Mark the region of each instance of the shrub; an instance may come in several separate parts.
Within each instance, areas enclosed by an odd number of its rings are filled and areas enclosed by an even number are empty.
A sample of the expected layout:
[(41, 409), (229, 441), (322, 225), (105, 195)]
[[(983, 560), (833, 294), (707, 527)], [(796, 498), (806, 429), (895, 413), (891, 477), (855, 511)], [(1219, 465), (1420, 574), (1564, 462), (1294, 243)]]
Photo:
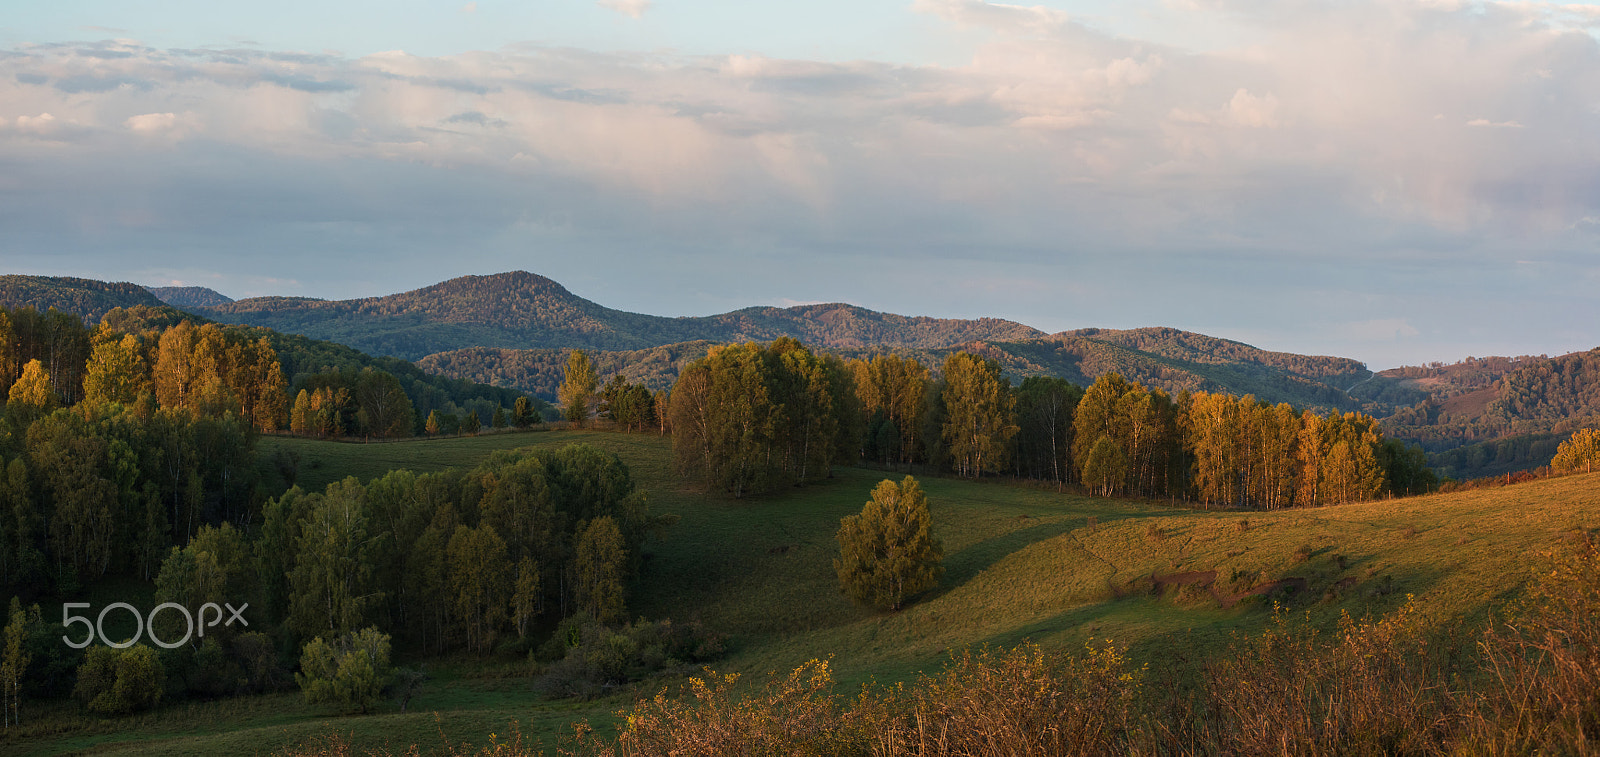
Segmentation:
[(304, 646), (301, 659), (302, 672), (295, 675), (295, 681), (303, 688), (307, 704), (334, 704), (346, 712), (359, 711), (364, 714), (377, 702), (393, 674), (390, 662), (390, 637), (370, 627), (361, 631), (341, 637), (331, 645), (318, 636)]
[(618, 715), (625, 721), (614, 744), (605, 743), (592, 732), (581, 728), (576, 753), (604, 755), (734, 754), (751, 755), (824, 755), (864, 753), (882, 722), (869, 716), (877, 709), (869, 706), (843, 711), (834, 695), (834, 683), (828, 661), (811, 660), (781, 678), (774, 676), (763, 690), (743, 696), (733, 695), (738, 674), (720, 675), (710, 670), (684, 684), (679, 696), (668, 698), (666, 690)]
[(723, 653), (723, 639), (697, 622), (674, 623), (670, 620), (645, 621), (616, 628), (576, 616), (563, 622), (541, 652), (544, 659), (555, 659), (535, 687), (549, 696), (593, 698), (616, 686), (662, 671), (669, 671), (716, 659)]
[(1206, 685), (1210, 737), (1218, 753), (1248, 755), (1311, 754), (1416, 754), (1429, 752), (1443, 740), (1442, 728), (1454, 711), (1453, 702), (1440, 682), (1445, 679), (1423, 633), (1425, 623), (1411, 603), (1383, 619), (1357, 622), (1345, 615), (1332, 642), (1324, 645), (1310, 624), (1295, 623), (1279, 608), (1273, 626), (1242, 648), (1231, 649), (1222, 662), (1208, 667)]
[(892, 722), (879, 736), (880, 744), (892, 744), (909, 753), (927, 755), (1008, 754), (1108, 754), (1124, 751), (1144, 669), (1131, 669), (1122, 650), (1108, 643), (1097, 647), (1092, 639), (1081, 656), (1047, 653), (1032, 643), (1001, 651), (985, 648), (974, 654), (970, 649), (957, 656), (940, 676), (920, 678), (902, 708), (910, 713)]
[(1491, 627), (1479, 644), (1494, 684), (1476, 701), (1478, 713), (1471, 730), (1475, 751), (1498, 754), (1547, 753), (1583, 755), (1596, 753), (1600, 735), (1600, 546), (1586, 533), (1571, 550), (1548, 553), (1530, 590), (1506, 622)]
[(79, 670), (74, 694), (87, 709), (100, 714), (121, 715), (154, 708), (159, 702), (165, 686), (165, 672), (153, 649), (147, 645), (139, 644), (123, 649), (116, 649), (106, 646), (92, 647)]

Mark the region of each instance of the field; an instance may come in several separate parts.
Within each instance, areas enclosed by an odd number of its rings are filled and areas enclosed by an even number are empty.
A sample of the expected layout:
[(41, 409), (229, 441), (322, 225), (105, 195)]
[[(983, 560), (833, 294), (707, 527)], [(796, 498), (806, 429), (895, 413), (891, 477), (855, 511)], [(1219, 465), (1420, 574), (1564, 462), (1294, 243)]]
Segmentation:
[[(754, 681), (828, 655), (845, 685), (906, 680), (939, 667), (953, 649), (1034, 640), (1048, 647), (1076, 648), (1092, 637), (1128, 645), (1133, 659), (1180, 678), (1227, 649), (1233, 633), (1250, 633), (1269, 621), (1273, 599), (1307, 613), (1312, 623), (1332, 625), (1343, 611), (1356, 616), (1393, 609), (1411, 596), (1439, 633), (1470, 636), (1527, 577), (1537, 555), (1573, 529), (1600, 528), (1600, 474), (1549, 479), (1496, 489), (1277, 513), (1193, 511), (1166, 503), (1090, 498), (1020, 484), (921, 477), (947, 560), (942, 588), (897, 614), (854, 608), (839, 592), (831, 564), (839, 518), (859, 510), (875, 482), (904, 473), (840, 468), (829, 482), (776, 496), (737, 501), (684, 488), (670, 472), (670, 443), (662, 437), (587, 431), (548, 431), (360, 445), (272, 437), (260, 441), (263, 467), (298, 456), (296, 481), (310, 489), (350, 474), (364, 480), (399, 467), (422, 471), (473, 464), (493, 450), (528, 445), (589, 443), (620, 455), (650, 498), (652, 510), (681, 516), (665, 536), (649, 544), (644, 574), (630, 590), (631, 612), (649, 618), (698, 619), (729, 637), (729, 654), (714, 667)], [(26, 714), (25, 728), (0, 740), (5, 753), (188, 754), (262, 753), (337, 731), (360, 745), (483, 743), (520, 723), (523, 732), (551, 747), (571, 721), (607, 722), (612, 710), (672, 682), (661, 679), (592, 703), (548, 702), (532, 693), (525, 661), (464, 658), (427, 661), (433, 678), (404, 715), (393, 705), (368, 717), (331, 718), (293, 694), (167, 707), (152, 715), (114, 721), (81, 716), (71, 704), (41, 705)], [(1286, 577), (1305, 580), (1283, 593), (1246, 599), (1225, 609), (1218, 602)], [(1210, 590), (1194, 584), (1155, 594), (1150, 576), (1195, 578), (1216, 571)]]

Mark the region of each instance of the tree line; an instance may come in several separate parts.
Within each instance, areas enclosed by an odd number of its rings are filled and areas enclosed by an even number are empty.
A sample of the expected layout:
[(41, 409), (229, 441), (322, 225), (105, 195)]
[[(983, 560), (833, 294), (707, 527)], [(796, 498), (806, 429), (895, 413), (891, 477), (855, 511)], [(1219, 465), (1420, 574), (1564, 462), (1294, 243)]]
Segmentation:
[(793, 339), (717, 347), (687, 366), (668, 396), (664, 427), (670, 429), (680, 472), (739, 497), (826, 478), (831, 464), (873, 463), (887, 467), (944, 471), (960, 476), (1007, 475), (1083, 487), (1098, 494), (1181, 498), (1211, 506), (1265, 508), (1324, 505), (1427, 492), (1438, 486), (1421, 450), (1386, 438), (1376, 419), (1354, 412), (1322, 414), (1225, 394), (1184, 391), (1175, 397), (1109, 373), (1084, 389), (1057, 377), (1030, 377), (1014, 388), (994, 360), (966, 352), (950, 353), (937, 375), (913, 356), (889, 354), (849, 360), (810, 350)]

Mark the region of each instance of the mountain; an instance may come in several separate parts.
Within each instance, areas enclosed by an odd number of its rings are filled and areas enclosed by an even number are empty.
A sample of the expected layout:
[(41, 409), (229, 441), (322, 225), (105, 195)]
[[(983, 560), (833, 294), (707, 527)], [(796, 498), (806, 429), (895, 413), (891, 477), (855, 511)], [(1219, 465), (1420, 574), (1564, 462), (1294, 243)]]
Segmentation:
[(466, 276), (409, 292), (381, 297), (336, 301), (283, 297), (252, 298), (203, 309), (203, 313), (220, 321), (261, 326), (342, 343), (370, 353), (414, 360), (430, 354), (471, 346), (498, 348), (574, 348), (615, 351), (638, 350), (697, 340), (718, 342), (765, 341), (788, 335), (815, 346), (834, 348), (940, 348), (977, 340), (1006, 341), (1042, 337), (1044, 333), (1015, 322), (989, 318), (970, 320), (899, 316), (844, 304), (809, 305), (787, 308), (753, 307), (714, 316), (669, 318), (614, 310), (577, 296), (549, 278), (521, 271), (487, 276)]
[(163, 302), (181, 310), (191, 310), (220, 307), (232, 303), (233, 299), (206, 287), (194, 286), (148, 287), (144, 287)]
[[(1176, 394), (1185, 390), (1250, 394), (1272, 403), (1287, 402), (1302, 407), (1357, 409), (1360, 404), (1339, 388), (1371, 376), (1359, 362), (1344, 358), (1306, 356), (1269, 352), (1239, 343), (1178, 330), (1158, 328), (1120, 331), (1090, 329), (1015, 342), (975, 341), (941, 347), (895, 349), (939, 370), (948, 354), (961, 349), (995, 359), (1013, 382), (1035, 375), (1058, 376), (1086, 386), (1105, 373), (1116, 372), (1132, 380)], [(513, 350), (475, 347), (436, 353), (416, 361), (423, 370), (461, 379), (516, 388), (552, 399), (563, 375), (568, 349)], [(632, 351), (595, 351), (592, 356), (602, 380), (616, 373), (657, 390), (670, 387), (682, 366), (704, 354), (714, 341), (694, 341)], [(842, 356), (867, 358), (885, 348), (858, 349), (834, 347), (826, 349)]]
[(162, 308), (164, 303), (140, 285), (124, 282), (111, 283), (83, 278), (19, 275), (0, 275), (0, 305), (9, 308), (32, 307), (42, 312), (51, 308), (80, 316), (88, 323), (96, 323), (108, 312), (115, 308), (139, 306)]

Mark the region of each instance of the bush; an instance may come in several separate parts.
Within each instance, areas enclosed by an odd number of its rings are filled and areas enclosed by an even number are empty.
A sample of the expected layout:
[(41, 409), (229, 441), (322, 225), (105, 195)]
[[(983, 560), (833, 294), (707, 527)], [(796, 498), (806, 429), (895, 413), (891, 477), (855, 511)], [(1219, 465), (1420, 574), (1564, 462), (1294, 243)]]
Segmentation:
[(1547, 562), (1536, 570), (1536, 581), (1508, 621), (1490, 628), (1479, 645), (1488, 668), (1496, 685), (1479, 697), (1472, 733), (1474, 752), (1500, 754), (1546, 753), (1583, 755), (1599, 753), (1600, 733), (1600, 547), (1592, 536), (1584, 533), (1571, 551), (1547, 553)]
[(303, 690), (307, 704), (334, 704), (346, 712), (358, 711), (365, 715), (379, 699), (394, 673), (390, 663), (390, 637), (370, 627), (361, 631), (341, 637), (332, 646), (319, 637), (306, 644), (302, 653), (300, 673), (294, 677)]
[(73, 693), (89, 711), (109, 715), (123, 715), (156, 707), (160, 700), (165, 686), (165, 672), (154, 650), (147, 645), (139, 644), (123, 649), (116, 649), (106, 646), (96, 646), (91, 648), (78, 672), (78, 681)]
[(555, 660), (535, 685), (541, 692), (554, 697), (594, 698), (612, 688), (659, 672), (688, 668), (719, 657), (723, 651), (723, 639), (697, 622), (674, 623), (670, 620), (646, 621), (615, 628), (580, 617), (573, 617), (563, 622), (541, 652), (542, 658)]

